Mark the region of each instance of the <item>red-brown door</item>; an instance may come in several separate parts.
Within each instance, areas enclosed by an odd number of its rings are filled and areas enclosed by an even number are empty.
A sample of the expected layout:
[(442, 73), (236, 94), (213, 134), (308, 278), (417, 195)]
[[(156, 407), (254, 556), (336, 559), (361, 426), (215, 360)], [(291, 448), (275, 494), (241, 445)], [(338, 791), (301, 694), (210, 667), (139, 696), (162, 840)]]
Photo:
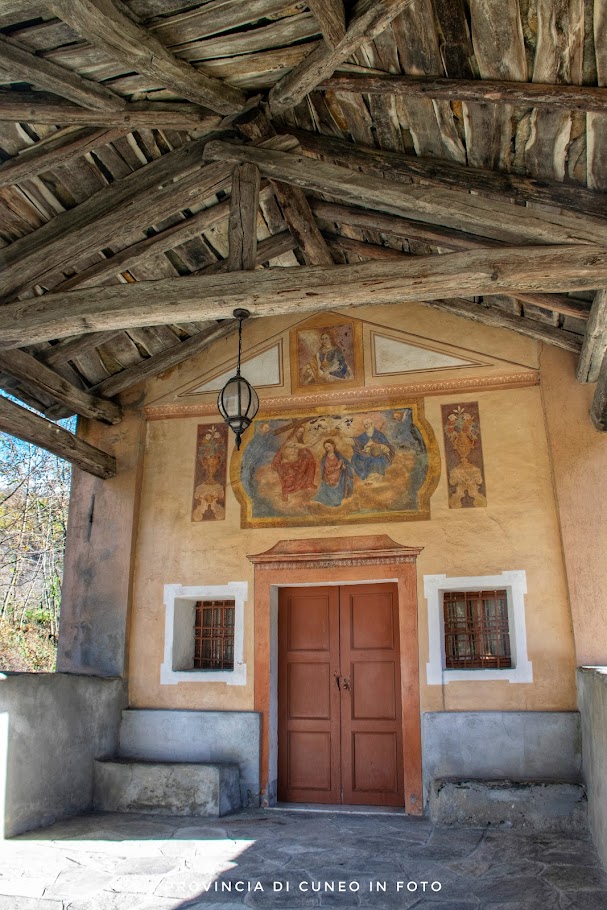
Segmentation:
[(401, 806), (404, 802), (397, 584), (384, 584), (280, 589), (279, 607), (279, 799), (287, 801)]

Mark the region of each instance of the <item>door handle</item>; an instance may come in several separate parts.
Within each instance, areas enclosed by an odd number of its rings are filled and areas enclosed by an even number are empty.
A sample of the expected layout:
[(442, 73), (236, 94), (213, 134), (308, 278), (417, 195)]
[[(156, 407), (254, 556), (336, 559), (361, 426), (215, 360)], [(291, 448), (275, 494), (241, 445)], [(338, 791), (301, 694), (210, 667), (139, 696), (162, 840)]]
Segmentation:
[(343, 688), (346, 692), (351, 690), (351, 686), (350, 679), (349, 677), (344, 677), (343, 680)]
[(341, 683), (340, 685), (341, 677), (337, 674), (335, 674), (335, 680), (338, 690), (342, 691), (341, 690)]

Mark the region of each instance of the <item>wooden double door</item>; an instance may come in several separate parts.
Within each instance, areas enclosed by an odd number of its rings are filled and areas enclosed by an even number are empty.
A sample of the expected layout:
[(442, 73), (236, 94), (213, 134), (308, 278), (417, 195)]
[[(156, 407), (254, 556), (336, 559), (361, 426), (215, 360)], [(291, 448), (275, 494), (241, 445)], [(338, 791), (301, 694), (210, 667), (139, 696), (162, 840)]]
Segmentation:
[(280, 589), (278, 622), (279, 644), (278, 701), (278, 799), (293, 802), (403, 806), (404, 800), (403, 755), (398, 595), (396, 583), (290, 588)]

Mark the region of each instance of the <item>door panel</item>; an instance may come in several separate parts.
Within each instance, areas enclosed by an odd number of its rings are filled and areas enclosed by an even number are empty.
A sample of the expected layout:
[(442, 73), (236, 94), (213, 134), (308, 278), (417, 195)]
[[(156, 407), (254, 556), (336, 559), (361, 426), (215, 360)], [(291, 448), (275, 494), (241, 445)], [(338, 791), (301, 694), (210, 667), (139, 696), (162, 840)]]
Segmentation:
[(390, 584), (346, 586), (340, 588), (340, 671), (349, 681), (341, 698), (341, 730), (342, 736), (341, 765), (343, 802), (349, 804), (388, 805), (402, 806), (404, 802), (400, 664), (397, 584)]
[(336, 680), (339, 674), (339, 602), (338, 589), (334, 587), (320, 588), (281, 589), (279, 593), (279, 670), (278, 677), (279, 767), (279, 799), (294, 802), (315, 802), (338, 803), (340, 796), (340, 695)]
[(279, 799), (289, 801), (403, 806), (404, 802), (400, 663), (397, 584), (388, 584), (281, 589), (279, 595)]

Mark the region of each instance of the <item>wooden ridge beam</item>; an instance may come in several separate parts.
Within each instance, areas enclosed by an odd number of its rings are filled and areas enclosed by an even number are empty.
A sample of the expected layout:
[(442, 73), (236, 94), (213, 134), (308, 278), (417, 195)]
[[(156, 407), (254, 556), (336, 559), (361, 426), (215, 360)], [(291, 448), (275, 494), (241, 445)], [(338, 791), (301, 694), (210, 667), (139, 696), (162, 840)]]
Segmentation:
[(0, 187), (12, 185), (35, 176), (54, 167), (67, 164), (75, 158), (82, 156), (91, 150), (108, 143), (124, 134), (124, 130), (108, 130), (91, 127), (69, 127), (58, 131), (47, 138), (26, 149), (7, 162), (0, 166)]
[(93, 46), (107, 54), (110, 58), (126, 65), (128, 69), (153, 78), (166, 88), (172, 90), (182, 97), (222, 114), (232, 114), (242, 109), (246, 99), (243, 92), (179, 60), (153, 35), (137, 24), (110, 0), (49, 0), (49, 6), (53, 13), (65, 22)]
[(232, 173), (232, 185), (230, 199), (228, 241), (229, 239), (228, 269), (232, 271), (255, 269), (257, 242), (257, 222), (259, 206), (260, 172), (255, 165), (244, 163), (236, 166)]
[(92, 446), (61, 427), (0, 395), (0, 430), (27, 442), (36, 445), (73, 464), (82, 470), (95, 476), (105, 479), (115, 476), (116, 464), (114, 457)]
[(571, 245), (538, 247), (520, 246), (427, 256), (411, 256), (395, 262), (368, 262), (346, 265), (264, 269), (248, 272), (200, 275), (70, 291), (4, 305), (0, 327), (0, 348), (10, 348), (83, 333), (179, 322), (215, 320), (230, 317), (235, 307), (247, 307), (253, 316), (269, 316), (329, 310), (342, 306), (345, 299), (351, 305), (393, 304), (465, 296), (486, 296), (535, 291), (554, 292), (583, 291), (607, 285), (607, 246)]
[(477, 168), (450, 161), (426, 157), (422, 157), (366, 147), (332, 137), (327, 137), (301, 130), (295, 129), (289, 132), (298, 139), (304, 152), (321, 156), (326, 161), (378, 176), (408, 184), (412, 181), (421, 181), (429, 186), (456, 189), (466, 188), (482, 195), (505, 201), (512, 199), (549, 205), (587, 216), (607, 217), (607, 194), (570, 183), (562, 183), (499, 171)]
[(337, 47), (346, 34), (346, 20), (343, 0), (308, 0), (307, 4), (319, 26), (325, 41), (329, 46), (333, 48)]
[(97, 397), (89, 392), (81, 390), (43, 363), (39, 362), (36, 358), (22, 350), (12, 350), (8, 351), (0, 351), (0, 369), (19, 381), (36, 393), (41, 392), (69, 408), (72, 412), (110, 424), (117, 424), (122, 418), (122, 411), (118, 404)]
[(125, 108), (126, 102), (122, 97), (98, 83), (83, 77), (48, 60), (38, 56), (15, 40), (0, 34), (0, 66), (8, 72), (12, 81), (29, 83), (87, 108), (111, 111), (119, 111)]
[(191, 104), (164, 102), (129, 102), (121, 110), (107, 111), (85, 109), (58, 99), (43, 92), (20, 92), (9, 90), (0, 90), (0, 121), (60, 125), (83, 125), (109, 128), (114, 127), (129, 131), (140, 128), (161, 128), (181, 130), (199, 129), (210, 130), (218, 126), (222, 119), (216, 114)]
[(358, 0), (354, 8), (351, 20), (346, 32), (339, 42), (333, 47), (325, 41), (320, 42), (304, 60), (275, 84), (269, 95), (270, 109), (277, 113), (294, 106), (332, 74), (339, 65), (359, 50), (363, 43), (371, 40), (383, 31), (402, 10), (410, 4), (413, 0)]
[(581, 382), (596, 382), (603, 364), (607, 355), (607, 290), (603, 288), (596, 292), (590, 312), (577, 369), (577, 379)]
[(463, 190), (426, 187), (383, 179), (292, 153), (250, 146), (245, 147), (222, 141), (212, 140), (204, 147), (203, 159), (254, 163), (270, 179), (277, 179), (310, 190), (333, 196), (350, 204), (412, 218), (419, 221), (470, 232), (507, 243), (607, 243), (607, 219), (592, 218), (570, 213), (550, 213), (475, 196)]
[(200, 166), (201, 153), (206, 140), (199, 139), (169, 153), (99, 191), (79, 205), (58, 215), (48, 223), (0, 250), (0, 295), (9, 298), (36, 284), (43, 284), (46, 276), (63, 269), (73, 268), (80, 259), (110, 245), (113, 237), (128, 236), (128, 230), (139, 233), (146, 224), (154, 224), (197, 201), (229, 187), (231, 165)]
[(500, 103), (584, 112), (607, 113), (607, 88), (561, 84), (508, 82), (486, 79), (454, 79), (434, 77), (415, 77), (385, 73), (377, 74), (339, 73), (323, 81), (317, 88), (324, 90), (373, 94), (388, 94), (409, 97), (422, 97), (439, 100), (484, 103)]

